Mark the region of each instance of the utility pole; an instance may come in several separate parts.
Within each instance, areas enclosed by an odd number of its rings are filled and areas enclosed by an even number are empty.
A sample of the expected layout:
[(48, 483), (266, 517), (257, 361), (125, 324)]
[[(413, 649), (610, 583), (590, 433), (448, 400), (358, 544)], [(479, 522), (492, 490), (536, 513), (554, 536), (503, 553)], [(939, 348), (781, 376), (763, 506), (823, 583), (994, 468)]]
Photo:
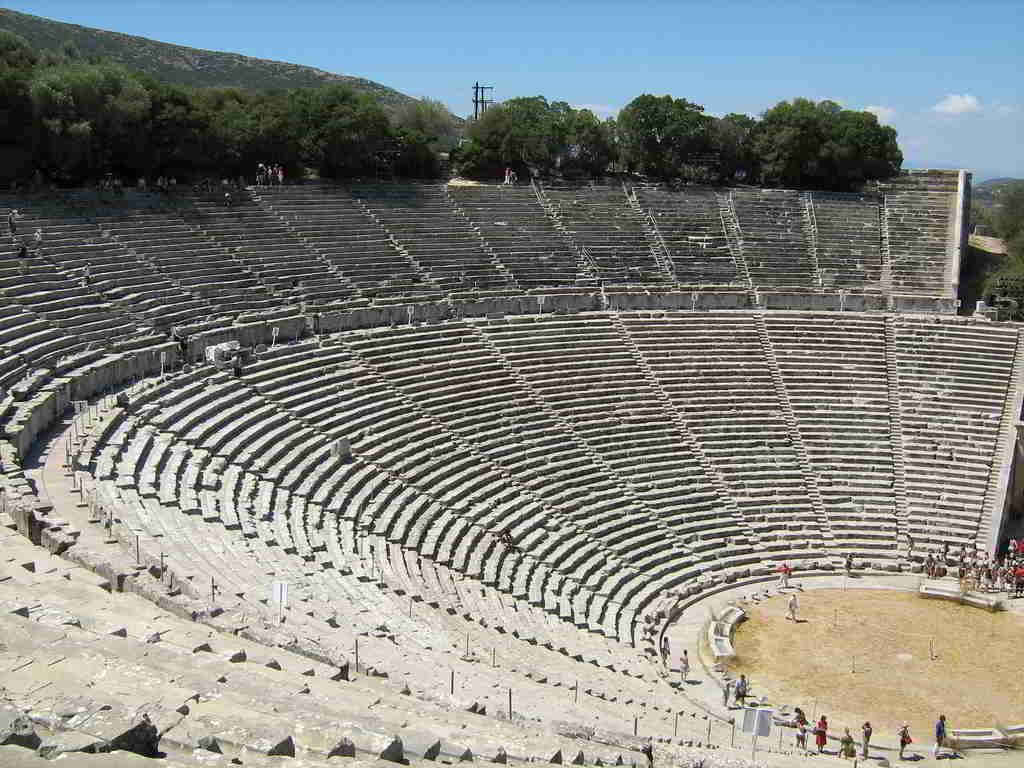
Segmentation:
[(486, 111), (488, 107), (494, 103), (493, 98), (488, 98), (487, 91), (493, 91), (493, 86), (482, 85), (477, 81), (473, 87), (474, 120), (476, 119)]

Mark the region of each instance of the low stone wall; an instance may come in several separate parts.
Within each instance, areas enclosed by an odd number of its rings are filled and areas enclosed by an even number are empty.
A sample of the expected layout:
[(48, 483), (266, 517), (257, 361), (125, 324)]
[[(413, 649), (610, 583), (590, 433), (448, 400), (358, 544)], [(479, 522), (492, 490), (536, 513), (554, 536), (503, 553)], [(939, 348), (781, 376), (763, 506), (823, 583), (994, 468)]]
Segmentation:
[(22, 460), (27, 456), (39, 435), (50, 429), (75, 400), (87, 400), (128, 382), (160, 374), (162, 353), (167, 368), (177, 367), (180, 355), (179, 345), (170, 342), (140, 351), (110, 355), (74, 371), (74, 376), (58, 375), (45, 384), (17, 409), (14, 418), (6, 425), (3, 437), (13, 445)]
[(306, 333), (310, 320), (302, 314), (289, 317), (242, 323), (195, 333), (185, 339), (185, 357), (188, 362), (203, 360), (207, 348), (226, 342), (236, 341), (244, 347), (262, 344), (269, 345), (274, 342), (273, 329), (278, 328), (277, 342), (283, 343), (299, 339)]

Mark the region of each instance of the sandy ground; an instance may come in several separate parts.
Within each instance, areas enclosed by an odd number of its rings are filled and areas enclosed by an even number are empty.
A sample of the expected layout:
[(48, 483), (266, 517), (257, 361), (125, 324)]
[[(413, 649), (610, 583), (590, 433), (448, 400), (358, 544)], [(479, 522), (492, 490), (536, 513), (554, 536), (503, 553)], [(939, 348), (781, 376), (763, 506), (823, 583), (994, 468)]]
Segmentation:
[(801, 706), (809, 716), (824, 713), (837, 736), (848, 726), (858, 739), (861, 723), (870, 719), (877, 735), (891, 742), (901, 722), (908, 721), (918, 749), (930, 743), (933, 721), (943, 711), (954, 729), (1024, 723), (1024, 676), (1019, 673), (1024, 626), (1024, 617), (1016, 613), (991, 613), (946, 602), (922, 599), (910, 592), (867, 590), (816, 590), (801, 594), (798, 626), (786, 619), (787, 596), (776, 596), (750, 608), (748, 620), (736, 631), (734, 672), (750, 676), (755, 696), (766, 695), (771, 703)]

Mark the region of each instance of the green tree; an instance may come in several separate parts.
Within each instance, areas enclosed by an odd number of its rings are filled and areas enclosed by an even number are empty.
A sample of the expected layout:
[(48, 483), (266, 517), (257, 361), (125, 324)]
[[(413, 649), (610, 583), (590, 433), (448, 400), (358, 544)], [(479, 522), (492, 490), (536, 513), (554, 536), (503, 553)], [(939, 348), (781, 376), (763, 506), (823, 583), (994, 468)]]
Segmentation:
[(712, 118), (704, 114), (703, 106), (667, 95), (661, 97), (645, 94), (632, 100), (619, 114), (618, 121), (621, 159), (628, 169), (662, 179), (677, 178), (696, 155), (704, 155), (712, 150)]
[(404, 103), (395, 109), (392, 120), (394, 127), (410, 136), (417, 134), (426, 140), (434, 152), (449, 152), (458, 144), (461, 133), (460, 125), (456, 119), (440, 101), (425, 99), (414, 102)]
[(146, 129), (151, 104), (148, 92), (140, 80), (123, 67), (109, 63), (95, 64), (74, 63), (38, 71), (30, 82), (29, 91), (36, 116), (42, 125), (41, 164), (58, 175), (84, 177), (114, 167), (122, 172), (139, 169), (146, 147)]
[(758, 177), (758, 168), (753, 144), (757, 127), (757, 120), (744, 114), (731, 113), (714, 121), (712, 128), (712, 142), (718, 157), (718, 176), (720, 181), (749, 180)]
[(511, 99), (491, 108), (468, 126), (466, 143), (457, 154), (460, 172), (475, 177), (500, 177), (503, 167), (511, 167), (522, 175), (548, 175), (556, 172), (598, 174), (603, 173), (613, 152), (610, 131), (590, 111), (573, 109), (567, 102), (550, 102), (542, 96)]
[(374, 174), (394, 147), (393, 136), (387, 115), (373, 98), (342, 85), (330, 85), (315, 89), (301, 89), (290, 92), (287, 100), (288, 120), (288, 135), (296, 144), (299, 158), (307, 165), (317, 168), (322, 177), (337, 178)]
[(842, 190), (855, 187), (867, 180), (887, 178), (899, 172), (903, 155), (898, 148), (896, 131), (890, 127), (880, 125), (873, 114), (842, 109), (840, 105), (830, 101), (815, 102), (802, 98), (779, 103), (764, 114), (757, 128), (753, 149), (765, 184)]

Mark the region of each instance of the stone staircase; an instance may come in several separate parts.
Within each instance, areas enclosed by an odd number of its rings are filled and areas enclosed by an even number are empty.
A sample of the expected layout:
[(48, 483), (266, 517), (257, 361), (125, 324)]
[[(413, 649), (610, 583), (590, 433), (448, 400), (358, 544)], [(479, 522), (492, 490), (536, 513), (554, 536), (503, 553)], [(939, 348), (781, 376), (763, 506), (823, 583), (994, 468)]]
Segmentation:
[(999, 542), (992, 539), (1000, 533), (993, 528), (1003, 516), (1000, 505), (1006, 503), (1006, 496), (1012, 492), (1009, 476), (1014, 457), (1020, 406), (1019, 399), (1015, 394), (1024, 391), (1024, 349), (1019, 332), (1011, 372), (1000, 418), (999, 432), (993, 456), (993, 465), (990, 470), (986, 487), (976, 543), (980, 551), (993, 551)]
[(412, 266), (416, 273), (420, 275), (424, 281), (431, 285), (436, 283), (434, 276), (409, 252), (382, 221), (378, 215), (369, 208), (365, 201), (359, 198), (355, 198), (355, 202), (365, 215), (375, 223), (382, 231), (386, 233), (394, 247), (407, 261)]
[(639, 218), (650, 242), (651, 252), (660, 269), (670, 281), (676, 282), (676, 275), (670, 251), (661, 233), (653, 216), (641, 207), (636, 193), (627, 190), (624, 183), (623, 187), (630, 206)]
[(906, 557), (910, 553), (909, 516), (907, 507), (906, 474), (904, 455), (901, 405), (898, 368), (896, 357), (895, 322), (892, 317), (885, 317), (885, 350), (888, 400), (890, 419), (890, 443), (893, 462), (893, 498), (897, 521), (897, 545), (901, 554)]
[(755, 325), (782, 410), (780, 415), (787, 426), (789, 434), (803, 477), (809, 500), (817, 518), (821, 537), (826, 546), (831, 546), (835, 538), (831, 528), (831, 523), (818, 486), (817, 477), (809, 458), (793, 409), (772, 343), (768, 333), (763, 313), (759, 312), (754, 315)]
[(809, 192), (801, 195), (801, 199), (805, 213), (803, 227), (805, 232), (812, 261), (816, 286), (820, 289), (823, 287), (823, 276), (820, 264), (819, 255), (818, 229), (813, 199), (813, 193)]
[(558, 212), (557, 208), (546, 196), (542, 187), (531, 179), (531, 186), (541, 207), (552, 222), (554, 226), (577, 257), (577, 273), (589, 279), (600, 279), (600, 273), (585, 247), (578, 243), (566, 226)]
[(731, 196), (726, 194), (718, 194), (717, 199), (724, 232), (735, 263), (737, 273), (749, 290), (753, 293), (754, 289), (743, 251), (743, 238)]
[(892, 306), (893, 280), (893, 269), (889, 230), (889, 210), (883, 194), (882, 202), (879, 208), (880, 250), (882, 262), (882, 267), (880, 285), (883, 294), (889, 298), (890, 310)]
[(315, 255), (324, 264), (324, 269), (328, 272), (342, 285), (350, 288), (357, 298), (362, 297), (362, 291), (355, 285), (329, 259), (325, 259), (318, 246), (314, 243), (301, 231), (296, 227), (294, 222), (283, 216), (270, 199), (260, 194), (256, 188), (251, 187), (246, 189), (253, 200), (263, 212), (271, 214), (306, 250)]
[[(760, 543), (757, 535), (728, 491), (728, 487), (721, 473), (709, 459), (691, 430), (684, 415), (668, 395), (657, 376), (651, 368), (645, 356), (622, 321), (619, 313), (612, 313), (610, 319), (636, 364), (643, 373), (648, 384), (652, 387), (666, 414), (670, 418), (688, 451), (697, 459), (701, 466), (704, 474), (709, 480), (722, 501), (723, 507), (743, 528), (747, 542), (756, 549)], [(745, 543), (736, 539), (737, 544)]]
[(445, 199), (454, 211), (465, 223), (468, 228), (473, 231), (479, 240), (482, 249), (488, 256), (494, 269), (506, 278), (509, 288), (519, 289), (520, 285), (513, 274), (502, 262), (498, 255), (484, 236), (479, 226), (477, 226), (455, 198), (451, 195), (448, 185), (444, 185), (443, 194)]

